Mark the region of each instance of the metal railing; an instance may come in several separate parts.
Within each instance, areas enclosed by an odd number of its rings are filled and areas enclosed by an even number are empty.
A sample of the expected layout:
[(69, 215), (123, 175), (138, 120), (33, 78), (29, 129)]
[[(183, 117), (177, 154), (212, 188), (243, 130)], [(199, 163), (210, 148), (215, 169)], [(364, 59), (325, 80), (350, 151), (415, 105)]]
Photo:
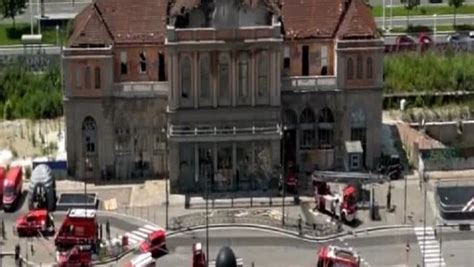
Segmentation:
[(217, 127), (201, 126), (191, 127), (180, 125), (170, 125), (170, 136), (204, 136), (227, 135), (238, 135), (261, 134), (280, 134), (281, 128), (279, 124), (272, 126), (263, 126), (241, 127)]
[(154, 82), (144, 81), (142, 82), (126, 82), (116, 83), (114, 86), (113, 95), (120, 97), (148, 97), (167, 96), (169, 87), (167, 82)]

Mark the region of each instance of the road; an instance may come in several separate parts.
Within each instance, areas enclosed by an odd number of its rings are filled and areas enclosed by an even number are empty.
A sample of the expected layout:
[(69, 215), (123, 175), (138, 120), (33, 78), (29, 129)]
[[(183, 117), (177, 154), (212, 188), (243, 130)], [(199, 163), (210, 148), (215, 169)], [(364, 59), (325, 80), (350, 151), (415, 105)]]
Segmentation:
[[(408, 22), (412, 25), (422, 25), (426, 26), (433, 27), (435, 22), (435, 18), (432, 16), (411, 16)], [(474, 22), (474, 15), (464, 15), (458, 14), (456, 17), (456, 24), (458, 25), (467, 24), (472, 25)], [(452, 25), (453, 21), (453, 15), (441, 15), (436, 17), (436, 24), (439, 25)], [(393, 17), (392, 27), (407, 27), (407, 21), (406, 17)], [(380, 29), (383, 25), (383, 17), (379, 17), (374, 19)], [(390, 19), (386, 16), (386, 27), (389, 27), (390, 23)]]
[[(290, 266), (294, 267), (315, 266), (317, 257), (316, 253), (321, 244), (303, 241), (290, 237), (265, 232), (250, 230), (226, 229), (228, 230), (210, 230), (210, 259), (215, 259), (219, 250), (223, 246), (231, 246), (237, 257), (244, 259), (244, 266), (251, 266), (252, 262), (256, 266)], [(337, 240), (326, 243), (355, 250), (361, 257), (362, 266), (415, 266), (421, 263), (421, 253), (417, 238), (412, 230), (408, 232), (369, 234)], [(451, 231), (442, 234), (442, 252), (440, 260), (444, 260), (447, 266), (470, 266), (474, 258), (472, 254), (474, 247), (474, 232), (465, 232)], [(205, 244), (205, 231), (193, 233), (189, 233), (178, 237), (168, 237), (167, 244), (170, 254), (159, 259), (156, 266), (191, 266), (191, 248), (193, 243), (198, 242)], [(123, 265), (138, 255), (131, 255), (121, 261)], [(405, 251), (407, 239), (410, 245), (409, 253)], [(435, 256), (434, 261), (438, 260)]]
[[(388, 5), (392, 4), (395, 5), (401, 6), (402, 4), (401, 0), (385, 0), (385, 3)], [(369, 0), (369, 3), (374, 6), (382, 6), (384, 0)], [(423, 5), (431, 5), (430, 0), (420, 0), (420, 4)], [(465, 0), (465, 4), (474, 4), (474, 0)], [(442, 0), (443, 3), (440, 5), (447, 5), (447, 0)], [(48, 1), (60, 1), (58, 0), (45, 0)]]

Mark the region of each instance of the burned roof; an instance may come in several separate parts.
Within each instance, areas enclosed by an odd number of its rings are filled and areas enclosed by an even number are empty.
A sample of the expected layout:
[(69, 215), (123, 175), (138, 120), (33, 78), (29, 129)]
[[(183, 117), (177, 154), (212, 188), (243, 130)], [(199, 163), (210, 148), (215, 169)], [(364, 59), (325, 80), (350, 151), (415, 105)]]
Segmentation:
[(167, 6), (168, 0), (142, 0), (138, 1), (124, 0), (98, 0), (89, 5), (75, 18), (74, 31), (68, 44), (70, 46), (77, 46), (93, 44), (97, 45), (101, 44), (106, 45), (110, 43), (164, 43), (166, 23)]
[[(199, 7), (205, 4), (214, 4), (214, 2), (219, 0), (169, 0), (169, 15), (172, 17), (185, 14), (191, 10)], [(256, 8), (260, 4), (266, 7), (273, 13), (280, 16), (280, 4), (281, 0), (236, 0), (235, 3), (247, 8)]]
[(284, 27), (284, 34), (287, 39), (322, 38), (332, 38), (337, 37), (341, 38), (372, 37), (376, 37), (377, 33), (374, 19), (370, 11), (370, 7), (361, 0), (282, 0), (282, 14), (281, 16)]

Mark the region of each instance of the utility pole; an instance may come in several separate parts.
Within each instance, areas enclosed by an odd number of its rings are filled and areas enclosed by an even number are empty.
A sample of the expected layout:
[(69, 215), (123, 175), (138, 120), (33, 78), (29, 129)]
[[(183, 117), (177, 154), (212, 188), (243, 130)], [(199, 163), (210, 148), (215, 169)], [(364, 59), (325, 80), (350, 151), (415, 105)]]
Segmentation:
[(285, 224), (285, 202), (286, 192), (285, 183), (286, 185), (285, 176), (286, 175), (285, 168), (285, 144), (284, 145), (285, 139), (285, 133), (283, 127), (282, 129), (283, 133), (282, 144), (282, 165), (281, 172), (280, 176), (282, 184), (282, 226), (286, 225)]
[(206, 206), (206, 266), (209, 266), (209, 224), (209, 219), (208, 200), (209, 196), (208, 181), (209, 179), (207, 171), (206, 170), (205, 176), (204, 174), (206, 180), (205, 183), (205, 188)]
[[(168, 150), (167, 143), (165, 143), (164, 155), (162, 155), (162, 164), (163, 172), (165, 175), (165, 192), (166, 196), (165, 211), (165, 221), (166, 219), (165, 225), (165, 229), (168, 230), (169, 226), (168, 221), (169, 217), (169, 187), (168, 189), (169, 183), (169, 174), (166, 167), (165, 166), (166, 161), (165, 158), (168, 154)], [(164, 126), (162, 129), (162, 138), (161, 142), (164, 142), (164, 138), (168, 136), (166, 134), (167, 130)]]
[(404, 175), (404, 224), (406, 224), (407, 214), (406, 216), (407, 208), (407, 177), (408, 176)]

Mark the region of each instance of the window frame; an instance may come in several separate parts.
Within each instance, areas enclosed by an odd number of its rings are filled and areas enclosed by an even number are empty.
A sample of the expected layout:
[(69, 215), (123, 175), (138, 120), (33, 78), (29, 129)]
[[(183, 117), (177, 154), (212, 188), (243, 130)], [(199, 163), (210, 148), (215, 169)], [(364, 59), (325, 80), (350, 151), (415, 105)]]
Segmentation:
[[(238, 67), (238, 94), (237, 94), (239, 98), (247, 98), (249, 95), (250, 82), (249, 81), (250, 74), (250, 70), (249, 66), (250, 58), (249, 54), (246, 52), (242, 52), (239, 54)], [(245, 71), (243, 71), (243, 66), (245, 66)]]
[(127, 75), (128, 73), (128, 69), (127, 52), (125, 51), (121, 51), (120, 54), (120, 75)]
[(347, 60), (346, 73), (348, 81), (349, 80), (353, 80), (354, 78), (354, 66), (352, 57), (349, 57)]
[(102, 78), (101, 75), (101, 70), (100, 66), (96, 66), (94, 70), (94, 79), (95, 77), (94, 85), (95, 89), (100, 89), (102, 84), (101, 79)]
[(373, 79), (373, 62), (372, 57), (368, 57), (366, 61), (366, 75), (367, 79)]
[(148, 65), (146, 56), (146, 52), (147, 51), (143, 50), (139, 53), (138, 59), (139, 59), (138, 61), (139, 65), (138, 63), (139, 74), (146, 74), (147, 72), (147, 65)]
[(91, 70), (90, 66), (86, 66), (85, 69), (84, 75), (85, 83), (85, 88), (87, 89), (91, 89)]
[[(181, 58), (180, 63), (180, 77), (179, 82), (180, 98), (185, 99), (191, 99), (192, 97), (192, 64), (191, 57), (187, 55), (185, 55)], [(183, 86), (186, 85), (188, 86)], [(185, 89), (187, 90), (182, 90)]]
[(357, 56), (356, 63), (356, 75), (357, 79), (363, 79), (363, 61), (362, 56), (358, 55), (360, 56)]
[(74, 76), (75, 82), (75, 88), (77, 89), (81, 89), (82, 87), (82, 83), (83, 79), (85, 79), (82, 75), (82, 66), (78, 67), (77, 66), (76, 71)]
[[(210, 55), (207, 53), (203, 53), (205, 54), (201, 54), (199, 60), (200, 64), (199, 73), (199, 86), (200, 84), (199, 93), (199, 98), (202, 99), (210, 99), (212, 95), (212, 81), (211, 64)], [(207, 80), (207, 85), (203, 86), (203, 80)], [(207, 74), (203, 72), (205, 71), (203, 70), (207, 70)], [(203, 87), (206, 87), (206, 90), (203, 90)], [(207, 75), (206, 79), (203, 79), (205, 75), (206, 77)], [(205, 92), (208, 94), (203, 94), (203, 92)]]
[(257, 58), (258, 62), (257, 63), (257, 97), (267, 97), (269, 94), (269, 75), (270, 77), (269, 68), (270, 67), (269, 60), (269, 56), (267, 51), (263, 51), (261, 52), (260, 52)]

